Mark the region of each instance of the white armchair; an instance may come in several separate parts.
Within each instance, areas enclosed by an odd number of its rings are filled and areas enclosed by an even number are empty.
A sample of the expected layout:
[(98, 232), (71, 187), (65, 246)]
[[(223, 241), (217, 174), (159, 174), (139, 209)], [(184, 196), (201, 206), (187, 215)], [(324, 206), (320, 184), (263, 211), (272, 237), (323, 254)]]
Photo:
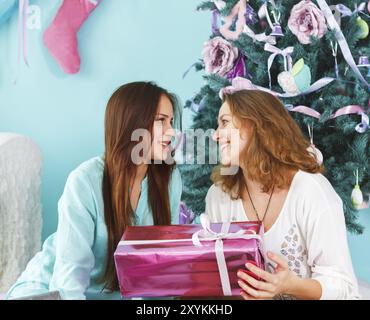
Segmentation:
[(41, 170), (42, 158), (40, 149), (30, 138), (9, 133), (0, 133), (0, 293), (8, 290), (25, 268), (28, 262), (41, 247), (41, 230), (42, 226), (41, 205)]

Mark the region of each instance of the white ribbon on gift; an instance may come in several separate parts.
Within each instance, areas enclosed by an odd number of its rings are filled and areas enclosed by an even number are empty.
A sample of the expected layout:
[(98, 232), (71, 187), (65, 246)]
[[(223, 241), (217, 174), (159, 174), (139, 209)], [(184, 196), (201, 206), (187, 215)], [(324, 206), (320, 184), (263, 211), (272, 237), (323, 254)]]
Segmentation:
[[(225, 258), (223, 248), (223, 239), (257, 239), (261, 241), (261, 236), (256, 234), (256, 232), (249, 230), (241, 230), (233, 233), (229, 232), (230, 223), (223, 223), (221, 229), (221, 233), (214, 232), (210, 227), (210, 221), (208, 215), (202, 214), (200, 217), (200, 221), (203, 228), (193, 234), (192, 238), (193, 244), (197, 246), (201, 246), (201, 240), (211, 241), (215, 241), (215, 248), (216, 258), (219, 270), (220, 278), (224, 295), (227, 296), (231, 296), (232, 294), (228, 272)], [(246, 234), (247, 231), (250, 234)]]
[(262, 242), (262, 237), (253, 230), (244, 230), (242, 229), (237, 232), (229, 232), (230, 223), (223, 223), (221, 227), (221, 232), (217, 233), (210, 229), (210, 221), (208, 215), (202, 214), (200, 217), (200, 221), (203, 229), (198, 231), (193, 234), (191, 239), (179, 239), (157, 240), (123, 240), (118, 243), (118, 246), (133, 245), (155, 244), (179, 242), (187, 242), (191, 241), (195, 246), (202, 246), (202, 241), (215, 241), (215, 250), (217, 263), (219, 271), (223, 294), (226, 296), (231, 296), (232, 294), (229, 276), (223, 249), (223, 239), (256, 239)]
[(266, 43), (264, 47), (264, 50), (272, 53), (268, 59), (268, 65), (269, 85), (270, 89), (271, 87), (271, 75), (270, 71), (272, 64), (274, 60), (277, 55), (282, 55), (284, 59), (284, 67), (285, 71), (290, 71), (292, 67), (292, 59), (290, 55), (293, 53), (294, 49), (295, 48), (291, 46), (284, 49), (283, 50), (272, 45), (268, 43)]

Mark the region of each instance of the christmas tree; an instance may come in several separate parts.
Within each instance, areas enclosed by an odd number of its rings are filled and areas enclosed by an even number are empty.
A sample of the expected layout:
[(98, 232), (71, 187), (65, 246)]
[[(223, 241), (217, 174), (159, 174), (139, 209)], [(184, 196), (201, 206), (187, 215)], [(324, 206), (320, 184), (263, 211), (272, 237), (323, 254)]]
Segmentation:
[[(356, 181), (355, 172), (365, 202), (370, 190), (369, 154), (370, 67), (369, 63), (370, 51), (369, 25), (370, 21), (370, 3), (357, 0), (327, 1), (299, 1), (215, 0), (201, 3), (197, 10), (210, 10), (211, 16), (212, 33), (209, 40), (204, 44), (202, 59), (195, 64), (195, 68), (204, 73), (205, 84), (196, 95), (187, 101), (186, 106), (195, 111), (192, 128), (206, 130), (210, 128), (216, 129), (218, 112), (222, 102), (219, 96), (219, 90), (239, 78), (247, 78), (261, 90), (266, 90), (278, 95), (302, 130), (312, 142), (314, 153), (322, 153), (325, 175), (343, 201), (346, 222), (349, 232), (362, 233), (363, 227), (356, 221), (362, 198), (356, 192), (352, 193)], [(206, 192), (212, 184), (210, 177), (214, 164), (208, 164), (208, 144), (205, 145), (206, 164), (185, 164), (181, 166), (184, 182), (183, 199), (187, 206), (197, 214), (204, 212)], [(196, 149), (193, 155), (187, 155), (187, 159), (196, 157)]]

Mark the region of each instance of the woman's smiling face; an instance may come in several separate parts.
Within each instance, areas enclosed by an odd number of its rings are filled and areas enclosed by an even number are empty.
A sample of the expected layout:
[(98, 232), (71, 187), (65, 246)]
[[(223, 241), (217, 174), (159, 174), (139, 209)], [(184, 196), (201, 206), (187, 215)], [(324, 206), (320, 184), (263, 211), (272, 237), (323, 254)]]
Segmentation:
[(216, 131), (213, 136), (213, 139), (219, 143), (220, 148), (221, 164), (225, 166), (239, 166), (240, 160), (240, 156), (242, 152), (247, 146), (249, 140), (251, 129), (251, 127), (246, 120), (246, 124), (242, 126), (242, 122), (233, 115), (227, 102), (224, 102), (221, 107), (219, 111), (218, 122), (218, 127)]
[(164, 161), (170, 156), (171, 152), (171, 140), (174, 136), (175, 132), (172, 126), (173, 124), (173, 108), (172, 104), (170, 100), (166, 95), (162, 95), (159, 102), (157, 113), (154, 120), (153, 129), (152, 133), (153, 133), (151, 153), (151, 160)]

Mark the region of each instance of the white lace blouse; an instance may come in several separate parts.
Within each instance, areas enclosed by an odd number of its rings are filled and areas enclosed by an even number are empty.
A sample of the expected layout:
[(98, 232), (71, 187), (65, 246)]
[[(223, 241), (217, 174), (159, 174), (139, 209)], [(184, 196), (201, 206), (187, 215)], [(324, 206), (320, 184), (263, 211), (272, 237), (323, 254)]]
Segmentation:
[[(302, 278), (312, 278), (320, 282), (322, 289), (321, 299), (359, 299), (358, 287), (352, 264), (347, 241), (347, 236), (342, 201), (326, 178), (320, 174), (312, 174), (299, 170), (294, 177), (282, 209), (277, 219), (270, 229), (264, 234), (264, 250), (277, 253), (285, 257), (289, 264), (289, 268)], [(212, 222), (248, 221), (241, 199), (232, 200), (228, 194), (222, 191), (220, 186), (212, 185), (206, 196), (206, 213)]]

